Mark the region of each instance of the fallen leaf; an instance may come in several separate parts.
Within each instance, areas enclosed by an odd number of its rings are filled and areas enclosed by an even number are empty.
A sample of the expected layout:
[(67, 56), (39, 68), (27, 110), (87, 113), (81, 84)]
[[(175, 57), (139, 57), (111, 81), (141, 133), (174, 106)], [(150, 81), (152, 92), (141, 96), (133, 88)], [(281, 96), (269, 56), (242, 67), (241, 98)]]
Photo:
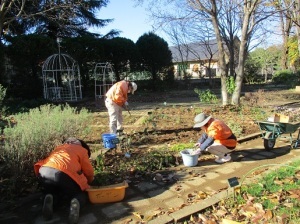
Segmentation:
[(190, 221), (194, 222), (193, 221), (195, 220), (193, 215), (190, 216)]
[(273, 217), (272, 211), (270, 210), (266, 210), (265, 212), (264, 219), (267, 220), (267, 221), (272, 219)]
[(222, 219), (222, 220), (221, 224), (241, 224), (241, 222), (237, 222), (232, 220), (226, 219)]
[(153, 219), (155, 216), (147, 216), (145, 219), (145, 221), (149, 221)]
[(124, 222), (124, 224), (128, 224), (133, 220), (129, 218), (130, 219), (126, 219)]
[(285, 207), (292, 208), (294, 207), (293, 203), (285, 203), (283, 204)]
[(198, 198), (203, 199), (207, 198), (207, 194), (205, 192), (201, 191), (200, 190), (197, 194)]
[(132, 214), (140, 219), (144, 219), (142, 217), (142, 215), (137, 212), (133, 212)]
[(198, 218), (202, 220), (203, 222), (207, 222), (209, 220), (206, 218), (207, 217), (202, 214), (198, 214)]
[(226, 215), (227, 213), (227, 211), (222, 210), (218, 209), (220, 210), (217, 210), (216, 214), (218, 217), (222, 217)]
[(296, 189), (292, 190), (289, 190), (288, 193), (292, 194), (290, 195), (295, 195), (299, 197), (295, 197), (295, 196), (292, 198), (299, 198), (300, 196), (300, 189)]

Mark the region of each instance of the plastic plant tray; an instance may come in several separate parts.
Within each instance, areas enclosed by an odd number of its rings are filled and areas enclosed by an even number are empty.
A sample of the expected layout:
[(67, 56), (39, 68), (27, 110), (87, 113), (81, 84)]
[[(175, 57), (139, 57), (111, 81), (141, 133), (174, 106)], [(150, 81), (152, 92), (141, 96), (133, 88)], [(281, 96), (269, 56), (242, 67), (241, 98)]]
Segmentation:
[(95, 204), (100, 203), (104, 203), (117, 202), (123, 200), (125, 196), (125, 190), (128, 186), (128, 183), (125, 181), (121, 182), (123, 183), (113, 184), (115, 185), (99, 186), (91, 186), (91, 188), (87, 189), (88, 194), (90, 202)]

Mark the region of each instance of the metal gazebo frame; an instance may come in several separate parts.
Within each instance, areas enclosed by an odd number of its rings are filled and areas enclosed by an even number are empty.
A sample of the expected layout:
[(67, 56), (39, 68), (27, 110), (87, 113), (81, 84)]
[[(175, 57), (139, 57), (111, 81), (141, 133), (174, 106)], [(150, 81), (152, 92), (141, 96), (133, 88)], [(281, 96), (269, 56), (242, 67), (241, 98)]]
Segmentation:
[(105, 96), (106, 93), (110, 87), (114, 84), (115, 80), (115, 76), (112, 65), (108, 62), (104, 62), (106, 63), (97, 63), (95, 66), (94, 70), (95, 86), (95, 98), (96, 100), (100, 99)]
[(81, 80), (79, 67), (76, 61), (70, 56), (66, 54), (62, 54), (54, 54), (47, 58), (42, 67), (43, 78), (44, 94), (44, 98), (53, 101), (77, 101), (82, 99)]

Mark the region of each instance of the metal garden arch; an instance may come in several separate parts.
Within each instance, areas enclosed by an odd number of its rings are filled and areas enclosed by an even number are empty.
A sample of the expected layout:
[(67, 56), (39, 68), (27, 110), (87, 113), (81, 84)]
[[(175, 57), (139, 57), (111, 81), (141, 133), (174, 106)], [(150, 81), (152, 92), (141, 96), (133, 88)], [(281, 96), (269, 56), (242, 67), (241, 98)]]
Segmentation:
[(76, 61), (70, 56), (66, 54), (62, 54), (58, 53), (60, 54), (55, 54), (48, 57), (44, 63), (42, 68), (43, 78), (44, 94), (44, 98), (53, 101), (77, 101), (82, 99), (81, 80), (79, 67)]
[(95, 86), (95, 98), (96, 100), (100, 99), (105, 96), (106, 93), (110, 87), (114, 84), (115, 80), (115, 74), (114, 74), (112, 65), (108, 62), (104, 63), (97, 63), (95, 66), (94, 70)]

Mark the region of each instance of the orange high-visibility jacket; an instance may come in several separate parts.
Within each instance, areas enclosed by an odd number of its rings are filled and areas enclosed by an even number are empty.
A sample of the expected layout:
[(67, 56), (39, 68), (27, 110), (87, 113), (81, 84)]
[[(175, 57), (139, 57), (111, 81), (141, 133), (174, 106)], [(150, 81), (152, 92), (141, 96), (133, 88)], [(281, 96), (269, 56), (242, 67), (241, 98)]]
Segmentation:
[(55, 148), (46, 159), (38, 161), (34, 166), (34, 171), (36, 175), (38, 175), (40, 167), (44, 166), (46, 167), (50, 167), (54, 168), (63, 172), (72, 178), (80, 187), (83, 191), (90, 187), (87, 184), (92, 182), (94, 178), (94, 171), (92, 166), (89, 160), (88, 153), (86, 149), (79, 145), (73, 144), (64, 144)]
[(208, 137), (210, 137), (214, 139), (214, 143), (219, 143), (227, 147), (233, 148), (236, 147), (237, 141), (235, 138), (230, 138), (233, 134), (230, 128), (222, 121), (215, 119), (214, 119), (210, 125), (209, 125), (205, 131), (207, 133)]
[(106, 97), (110, 99), (117, 104), (122, 107), (127, 100), (128, 96), (128, 82), (124, 80), (116, 83), (110, 88), (106, 94)]

